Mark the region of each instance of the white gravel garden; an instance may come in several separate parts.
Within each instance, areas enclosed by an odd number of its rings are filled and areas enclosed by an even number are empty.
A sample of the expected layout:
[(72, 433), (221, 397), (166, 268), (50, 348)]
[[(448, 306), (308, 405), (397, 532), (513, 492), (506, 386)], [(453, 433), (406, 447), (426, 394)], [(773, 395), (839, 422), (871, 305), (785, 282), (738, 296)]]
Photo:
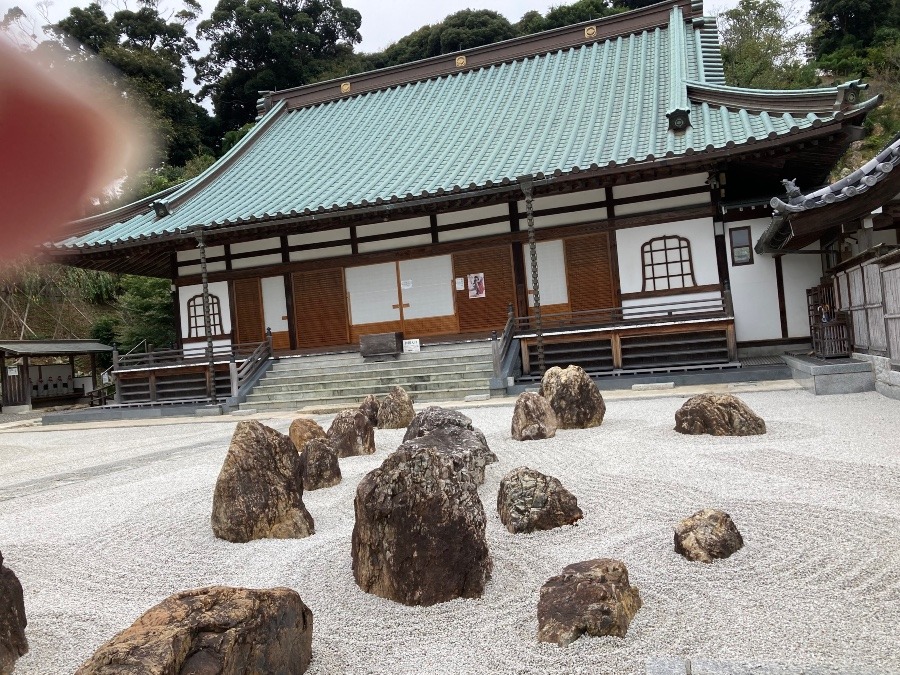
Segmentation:
[[(237, 545), (215, 538), (210, 527), (212, 493), (237, 417), (202, 423), (0, 432), (0, 552), (23, 584), (31, 652), (17, 662), (16, 675), (71, 673), (99, 646), (156, 603), (180, 590), (218, 584), (259, 588), (282, 586), (296, 590), (314, 614), (312, 673), (675, 673), (687, 657), (696, 673), (900, 673), (900, 403), (874, 393), (823, 397), (792, 390), (741, 394), (741, 398), (766, 421), (766, 435), (741, 437), (684, 436), (673, 431), (674, 415), (684, 398), (609, 400), (604, 424), (588, 430), (562, 430), (548, 440), (518, 442), (510, 439), (511, 404), (462, 410), (484, 433), (499, 462), (489, 465), (479, 493), (488, 517), (487, 538), (495, 568), (482, 598), (420, 607), (404, 606), (363, 592), (354, 582), (349, 552), (356, 484), (400, 444), (405, 430), (376, 430), (377, 454), (340, 459), (342, 483), (303, 494), (315, 522), (315, 535), (299, 540), (259, 540)], [(643, 602), (623, 639), (582, 637), (566, 648), (536, 641), (536, 609), (540, 586), (568, 564), (599, 557), (623, 560)], [(495, 506), (500, 478), (522, 464), (555, 477), (576, 496), (584, 517), (576, 525), (528, 534), (511, 534), (501, 523)], [(705, 506), (729, 512), (743, 537), (744, 547), (729, 558), (706, 564), (688, 561), (673, 551), (673, 526)], [(262, 422), (286, 433), (290, 417), (261, 418)], [(327, 429), (331, 415), (316, 418)]]

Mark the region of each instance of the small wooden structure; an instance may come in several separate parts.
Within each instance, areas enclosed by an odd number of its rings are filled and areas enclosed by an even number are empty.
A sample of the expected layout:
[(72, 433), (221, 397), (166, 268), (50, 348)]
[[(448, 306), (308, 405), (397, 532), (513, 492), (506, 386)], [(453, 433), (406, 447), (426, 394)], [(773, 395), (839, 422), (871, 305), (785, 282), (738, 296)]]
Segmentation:
[[(0, 341), (0, 388), (2, 392), (2, 409), (7, 412), (24, 411), (30, 410), (34, 402), (71, 402), (87, 396), (97, 388), (96, 363), (97, 354), (113, 352), (113, 348), (93, 340), (26, 340), (22, 341)], [(88, 392), (85, 387), (76, 385), (74, 361), (77, 356), (86, 356), (90, 358), (91, 388)], [(49, 365), (34, 365), (34, 358), (67, 357), (68, 363)]]

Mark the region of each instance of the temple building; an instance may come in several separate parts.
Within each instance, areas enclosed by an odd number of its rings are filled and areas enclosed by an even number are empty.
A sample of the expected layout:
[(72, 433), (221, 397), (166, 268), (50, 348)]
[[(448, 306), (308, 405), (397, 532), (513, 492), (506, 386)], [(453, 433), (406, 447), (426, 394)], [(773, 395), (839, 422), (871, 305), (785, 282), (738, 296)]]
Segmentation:
[[(363, 335), (397, 332), (422, 340), (483, 338), (512, 326), (521, 352), (518, 375), (534, 371), (535, 363), (580, 362), (599, 374), (736, 362), (738, 351), (810, 342), (807, 289), (819, 285), (824, 269), (817, 239), (797, 238), (808, 254), (788, 255), (776, 246), (755, 246), (771, 227), (770, 197), (784, 194), (783, 180), (795, 181), (798, 192), (817, 188), (852, 141), (862, 137), (862, 122), (881, 97), (865, 98), (861, 83), (794, 91), (746, 90), (725, 85), (716, 19), (704, 16), (702, 2), (674, 0), (626, 13), (444, 56), (293, 89), (262, 93), (255, 128), (201, 176), (147, 199), (73, 224), (71, 237), (45, 246), (48, 258), (66, 265), (171, 278), (182, 349), (206, 346), (206, 310), (216, 349), (262, 341), (270, 328), (275, 355), (357, 345)], [(203, 267), (209, 286), (204, 308)]]

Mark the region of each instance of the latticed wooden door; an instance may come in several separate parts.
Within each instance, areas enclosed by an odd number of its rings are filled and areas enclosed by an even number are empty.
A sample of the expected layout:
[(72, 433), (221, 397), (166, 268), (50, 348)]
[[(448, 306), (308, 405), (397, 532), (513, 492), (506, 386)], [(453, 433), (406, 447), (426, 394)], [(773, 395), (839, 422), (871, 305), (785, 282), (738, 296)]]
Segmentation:
[(235, 312), (235, 341), (239, 343), (262, 342), (265, 338), (265, 328), (261, 287), (259, 278), (234, 280), (232, 288)]
[(292, 285), (295, 323), (298, 347), (305, 348), (345, 345), (349, 343), (347, 301), (343, 268), (297, 272), (292, 275)]
[(588, 235), (566, 238), (564, 242), (569, 303), (571, 312), (611, 308), (617, 305), (614, 281), (612, 271), (609, 238), (605, 231)]
[(498, 247), (462, 252), (453, 255), (453, 277), (467, 280), (470, 274), (483, 275), (484, 297), (469, 298), (468, 284), (464, 282), (464, 289), (455, 291), (459, 330), (463, 332), (485, 331), (504, 328), (507, 320), (507, 306), (514, 301), (515, 295), (512, 262), (512, 252), (509, 246)]

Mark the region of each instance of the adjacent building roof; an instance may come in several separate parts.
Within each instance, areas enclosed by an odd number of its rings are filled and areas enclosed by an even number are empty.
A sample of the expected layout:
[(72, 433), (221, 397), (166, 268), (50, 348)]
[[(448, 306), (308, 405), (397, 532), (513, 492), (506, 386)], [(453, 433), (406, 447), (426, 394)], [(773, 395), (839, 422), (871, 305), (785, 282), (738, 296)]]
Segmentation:
[(318, 218), (499, 189), (515, 190), (518, 177), (563, 177), (576, 174), (600, 175), (633, 166), (676, 163), (703, 155), (713, 163), (745, 147), (761, 148), (807, 137), (865, 115), (881, 98), (861, 101), (859, 81), (836, 87), (784, 92), (740, 89), (725, 85), (715, 19), (703, 16), (702, 2), (673, 0), (599, 20), (407, 65), (265, 95), (260, 104), (261, 117), (252, 132), (206, 172), (172, 192), (120, 209), (121, 218), (103, 216), (79, 221), (77, 235), (46, 247), (62, 256), (184, 238), (199, 230), (232, 230), (249, 226), (309, 222)]
[(0, 341), (0, 353), (15, 356), (62, 356), (112, 352), (113, 348), (93, 340), (24, 340), (20, 341)]
[(774, 196), (769, 203), (774, 212), (771, 224), (754, 247), (759, 254), (793, 250), (806, 246), (832, 227), (869, 215), (874, 210), (895, 198), (900, 192), (900, 170), (894, 170), (900, 163), (900, 134), (871, 160), (857, 170), (836, 182), (804, 195), (790, 183), (785, 181), (788, 193), (784, 200)]

